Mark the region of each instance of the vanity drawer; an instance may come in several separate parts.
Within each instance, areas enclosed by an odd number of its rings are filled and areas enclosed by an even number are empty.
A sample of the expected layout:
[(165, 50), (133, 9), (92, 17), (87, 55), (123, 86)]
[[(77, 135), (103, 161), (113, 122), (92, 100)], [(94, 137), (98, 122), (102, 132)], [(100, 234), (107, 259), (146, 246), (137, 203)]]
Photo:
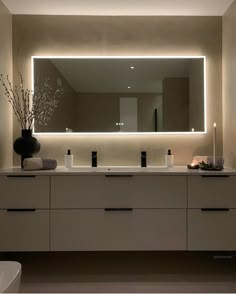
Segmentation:
[(50, 179), (49, 176), (0, 176), (0, 186), (1, 190), (0, 195), (0, 208), (8, 209), (9, 208), (49, 208)]
[(52, 210), (50, 223), (51, 225), (51, 251), (91, 251), (95, 250), (102, 251), (125, 250), (186, 250), (186, 210), (182, 209), (139, 209), (120, 211), (115, 211), (100, 209), (81, 209), (77, 210)]
[(186, 208), (187, 204), (187, 178), (184, 176), (148, 176), (114, 175), (100, 176), (52, 176), (51, 181), (51, 208), (95, 208), (118, 207), (145, 208)]
[(188, 250), (213, 250), (225, 251), (229, 250), (233, 251), (236, 250), (236, 236), (235, 232), (236, 224), (236, 209), (224, 210), (210, 210), (192, 209), (188, 209)]
[(236, 176), (188, 176), (188, 207), (191, 208), (236, 208)]
[(0, 210), (0, 234), (1, 238), (0, 247), (0, 251), (49, 251), (49, 211), (45, 210), (25, 211), (14, 211)]

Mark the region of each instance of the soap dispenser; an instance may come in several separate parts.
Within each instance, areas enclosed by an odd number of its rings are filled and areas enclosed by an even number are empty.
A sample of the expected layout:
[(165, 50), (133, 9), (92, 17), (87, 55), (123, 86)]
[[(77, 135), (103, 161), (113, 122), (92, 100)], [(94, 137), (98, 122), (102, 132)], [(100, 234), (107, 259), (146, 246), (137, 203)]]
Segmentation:
[(69, 149), (68, 148), (67, 153), (65, 156), (65, 166), (66, 168), (70, 168), (73, 167), (73, 155), (71, 154), (71, 150)]
[(165, 162), (167, 167), (173, 167), (174, 165), (174, 155), (172, 154), (170, 149), (169, 148), (166, 156), (165, 154)]

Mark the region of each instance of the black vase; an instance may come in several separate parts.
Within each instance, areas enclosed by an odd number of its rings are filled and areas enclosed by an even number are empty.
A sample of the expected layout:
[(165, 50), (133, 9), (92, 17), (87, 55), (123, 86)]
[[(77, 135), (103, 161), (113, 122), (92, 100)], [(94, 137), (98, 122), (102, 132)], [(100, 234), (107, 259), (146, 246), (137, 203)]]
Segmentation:
[(26, 158), (31, 158), (33, 154), (39, 152), (40, 148), (40, 144), (36, 138), (32, 136), (32, 130), (30, 129), (22, 129), (21, 136), (22, 137), (17, 138), (14, 143), (14, 150), (17, 154), (21, 155), (21, 168), (23, 168), (23, 160)]

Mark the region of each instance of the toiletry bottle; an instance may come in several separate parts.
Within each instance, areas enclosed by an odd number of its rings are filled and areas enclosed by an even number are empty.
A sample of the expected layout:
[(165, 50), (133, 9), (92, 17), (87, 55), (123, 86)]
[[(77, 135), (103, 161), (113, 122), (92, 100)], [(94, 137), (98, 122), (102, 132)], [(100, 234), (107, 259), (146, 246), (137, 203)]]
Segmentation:
[(73, 155), (71, 154), (71, 150), (69, 149), (68, 148), (67, 153), (65, 156), (65, 167), (67, 168), (71, 168), (73, 165)]
[(141, 167), (147, 167), (147, 152), (145, 151), (141, 151)]
[(174, 155), (171, 154), (171, 150), (169, 148), (168, 151), (167, 155), (165, 155), (165, 162), (167, 167), (173, 167), (174, 165)]
[(96, 151), (92, 151), (92, 167), (97, 167), (97, 152)]

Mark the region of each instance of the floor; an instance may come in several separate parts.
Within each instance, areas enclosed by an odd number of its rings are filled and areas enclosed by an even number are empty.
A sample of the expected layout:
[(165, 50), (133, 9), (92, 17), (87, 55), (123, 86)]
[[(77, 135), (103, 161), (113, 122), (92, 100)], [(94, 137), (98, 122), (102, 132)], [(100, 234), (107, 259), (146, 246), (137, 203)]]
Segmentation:
[(1, 255), (1, 259), (16, 260), (22, 263), (23, 274), (22, 279), (21, 292), (26, 293), (61, 293), (74, 292), (91, 293), (104, 292), (102, 293), (117, 292), (135, 293), (142, 292), (169, 292), (190, 293), (197, 292), (214, 293), (219, 292), (230, 293), (236, 293), (236, 258), (233, 254), (231, 259), (227, 254), (227, 259), (221, 259), (218, 253), (215, 258), (214, 253), (202, 253), (198, 252), (194, 253), (180, 252), (81, 252), (77, 253), (10, 253)]

